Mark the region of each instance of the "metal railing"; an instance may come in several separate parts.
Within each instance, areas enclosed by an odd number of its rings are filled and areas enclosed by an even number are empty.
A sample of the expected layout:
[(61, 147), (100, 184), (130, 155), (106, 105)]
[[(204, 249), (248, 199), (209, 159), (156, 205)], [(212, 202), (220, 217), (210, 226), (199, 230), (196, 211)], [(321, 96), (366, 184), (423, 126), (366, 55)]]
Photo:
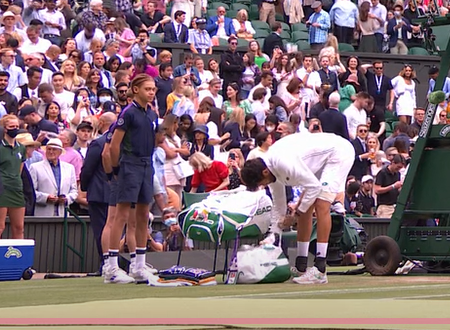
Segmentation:
[[(81, 272), (84, 272), (85, 266), (86, 246), (87, 226), (86, 222), (82, 219), (75, 213), (67, 207), (65, 207), (64, 215), (63, 230), (63, 243), (62, 266), (62, 271), (67, 273), (68, 252), (71, 251), (80, 258), (80, 264)], [(68, 241), (68, 218), (69, 214), (82, 225), (81, 240), (81, 247), (80, 251), (71, 245)]]

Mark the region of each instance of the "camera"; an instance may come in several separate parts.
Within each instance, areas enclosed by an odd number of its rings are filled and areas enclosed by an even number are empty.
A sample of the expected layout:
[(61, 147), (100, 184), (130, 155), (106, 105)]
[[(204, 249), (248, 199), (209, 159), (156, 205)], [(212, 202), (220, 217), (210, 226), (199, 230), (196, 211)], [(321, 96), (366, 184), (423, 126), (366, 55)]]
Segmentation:
[(145, 38), (140, 38), (140, 42), (143, 43), (145, 42)]

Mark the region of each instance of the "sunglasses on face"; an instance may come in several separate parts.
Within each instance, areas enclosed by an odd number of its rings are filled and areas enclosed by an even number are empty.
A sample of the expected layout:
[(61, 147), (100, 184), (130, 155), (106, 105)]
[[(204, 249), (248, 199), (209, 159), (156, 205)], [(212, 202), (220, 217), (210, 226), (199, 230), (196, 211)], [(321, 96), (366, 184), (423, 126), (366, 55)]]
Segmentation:
[(374, 67), (375, 70), (381, 70), (384, 68), (382, 67)]
[(229, 44), (233, 45), (237, 45), (237, 42), (232, 42)]
[(367, 130), (359, 130), (359, 133), (367, 133)]
[(127, 90), (119, 90), (118, 93), (123, 94), (127, 93)]

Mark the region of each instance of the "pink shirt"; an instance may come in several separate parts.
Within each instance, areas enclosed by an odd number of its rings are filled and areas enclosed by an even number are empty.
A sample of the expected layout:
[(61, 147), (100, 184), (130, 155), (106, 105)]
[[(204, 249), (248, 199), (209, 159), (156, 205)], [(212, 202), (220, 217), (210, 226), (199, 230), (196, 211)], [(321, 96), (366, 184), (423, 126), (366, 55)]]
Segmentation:
[(66, 148), (65, 149), (65, 153), (61, 155), (59, 159), (62, 161), (66, 162), (74, 166), (75, 169), (76, 179), (79, 182), (80, 178), (81, 169), (83, 165), (83, 159), (80, 153), (77, 151), (72, 147), (68, 147)]
[[(134, 33), (131, 29), (127, 28), (125, 28), (120, 37), (128, 41), (133, 41), (137, 38), (136, 37)], [(123, 56), (123, 55), (128, 47), (130, 46), (122, 42), (120, 42), (120, 47), (119, 54)], [(132, 62), (131, 57), (124, 57), (125, 61), (127, 61)]]

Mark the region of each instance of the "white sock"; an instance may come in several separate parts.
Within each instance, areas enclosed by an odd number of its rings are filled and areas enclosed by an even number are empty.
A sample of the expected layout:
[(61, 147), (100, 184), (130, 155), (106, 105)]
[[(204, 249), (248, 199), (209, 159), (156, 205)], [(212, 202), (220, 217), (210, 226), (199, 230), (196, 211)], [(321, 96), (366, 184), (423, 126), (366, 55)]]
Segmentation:
[(103, 253), (103, 263), (105, 266), (109, 266), (109, 252), (105, 252), (107, 253)]
[(136, 265), (136, 252), (134, 251), (135, 252), (130, 252), (130, 268), (134, 268)]
[(118, 264), (118, 260), (119, 250), (114, 250), (110, 249), (109, 252), (109, 263), (110, 267), (115, 268), (119, 268)]
[(303, 257), (307, 257), (308, 256), (309, 248), (309, 242), (299, 242), (298, 240), (297, 245), (297, 256)]
[(317, 247), (316, 256), (322, 258), (326, 258), (327, 255), (328, 243), (317, 243)]
[(146, 254), (145, 254), (147, 249), (145, 247), (143, 248), (136, 247), (136, 269), (140, 269), (144, 268), (146, 259)]

